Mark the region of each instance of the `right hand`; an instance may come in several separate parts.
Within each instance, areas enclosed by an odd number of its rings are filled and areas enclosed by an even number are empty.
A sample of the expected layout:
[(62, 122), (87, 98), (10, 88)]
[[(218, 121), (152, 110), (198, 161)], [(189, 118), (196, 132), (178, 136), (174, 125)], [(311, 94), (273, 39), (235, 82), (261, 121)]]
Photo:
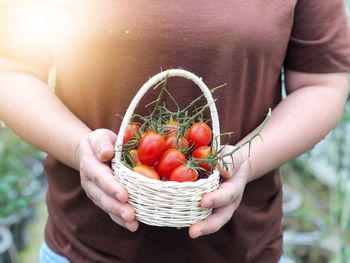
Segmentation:
[(98, 129), (87, 134), (81, 141), (76, 150), (76, 159), (79, 164), (80, 170), (81, 184), (87, 195), (96, 205), (109, 214), (109, 215), (113, 221), (133, 232), (137, 230), (138, 226), (138, 222), (135, 218), (135, 212), (131, 205), (127, 203), (128, 197), (127, 191), (116, 179), (113, 174), (111, 169), (107, 163), (114, 157), (114, 145), (118, 136), (111, 131), (106, 129)]

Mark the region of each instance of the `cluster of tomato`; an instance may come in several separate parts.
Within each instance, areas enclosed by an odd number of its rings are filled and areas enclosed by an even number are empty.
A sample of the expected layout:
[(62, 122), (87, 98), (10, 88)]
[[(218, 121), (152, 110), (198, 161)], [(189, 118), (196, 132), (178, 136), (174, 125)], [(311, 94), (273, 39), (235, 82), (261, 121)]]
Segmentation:
[(215, 166), (214, 149), (209, 145), (212, 139), (212, 131), (210, 127), (206, 122), (198, 121), (190, 124), (185, 127), (177, 121), (171, 120), (161, 125), (156, 131), (148, 128), (144, 131), (138, 122), (128, 123), (124, 138), (123, 145), (132, 145), (131, 149), (124, 150), (124, 159), (133, 171), (150, 178), (159, 180), (183, 182), (188, 181), (196, 181), (201, 175), (205, 174), (209, 175)]

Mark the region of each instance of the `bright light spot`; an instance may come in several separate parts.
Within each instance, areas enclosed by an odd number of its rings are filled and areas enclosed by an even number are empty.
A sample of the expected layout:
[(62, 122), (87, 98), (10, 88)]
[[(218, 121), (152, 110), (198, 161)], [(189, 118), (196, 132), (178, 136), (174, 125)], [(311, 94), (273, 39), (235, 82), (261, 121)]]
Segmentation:
[(44, 40), (47, 40), (50, 36), (50, 10), (47, 6), (37, 5), (25, 5), (22, 7), (18, 7), (14, 21), (14, 32), (18, 38), (24, 41), (28, 41), (28, 44), (34, 44)]
[[(19, 46), (19, 49), (37, 53), (37, 52), (41, 52), (41, 48), (47, 48), (49, 44), (55, 43), (57, 34), (66, 35), (71, 31), (70, 29), (74, 24), (75, 13), (69, 11), (63, 7), (57, 5), (54, 1), (28, 1), (27, 4), (24, 0), (19, 3), (14, 3), (11, 7), (11, 14), (6, 27), (7, 31), (12, 35), (13, 45)], [(65, 41), (68, 42), (69, 38)]]

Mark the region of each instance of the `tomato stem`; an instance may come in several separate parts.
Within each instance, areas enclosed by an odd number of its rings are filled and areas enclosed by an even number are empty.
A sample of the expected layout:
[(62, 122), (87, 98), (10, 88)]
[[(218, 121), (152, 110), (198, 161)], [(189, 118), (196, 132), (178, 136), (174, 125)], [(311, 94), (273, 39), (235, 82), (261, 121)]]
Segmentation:
[[(271, 108), (269, 108), (268, 112), (265, 118), (262, 123), (261, 123), (250, 137), (242, 143), (234, 148), (233, 150), (223, 155), (220, 155), (214, 158), (214, 159), (219, 160), (219, 159), (223, 161), (223, 158), (229, 156), (233, 157), (232, 156), (234, 153), (242, 148), (246, 145), (248, 144), (249, 147), (248, 152), (248, 157), (250, 157), (251, 145), (253, 141), (256, 137), (260, 137), (262, 140), (261, 133), (262, 129), (264, 128), (267, 122), (271, 116), (272, 115)], [(224, 147), (222, 147), (221, 151)]]

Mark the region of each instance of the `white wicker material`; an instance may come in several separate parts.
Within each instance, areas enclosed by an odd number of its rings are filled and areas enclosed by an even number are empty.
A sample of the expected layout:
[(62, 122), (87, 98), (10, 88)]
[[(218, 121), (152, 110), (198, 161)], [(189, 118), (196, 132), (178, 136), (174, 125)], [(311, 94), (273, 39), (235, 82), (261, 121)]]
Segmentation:
[(200, 207), (200, 200), (205, 193), (211, 192), (218, 188), (219, 184), (219, 172), (215, 171), (207, 178), (199, 180), (195, 182), (185, 182), (161, 181), (147, 178), (134, 172), (125, 166), (121, 160), (121, 152), (125, 131), (128, 123), (138, 103), (146, 92), (167, 77), (184, 77), (194, 82), (202, 91), (208, 103), (212, 122), (213, 136), (218, 137), (213, 143), (213, 147), (220, 148), (220, 135), (219, 120), (215, 104), (210, 91), (201, 79), (192, 73), (181, 69), (171, 69), (166, 71), (159, 73), (151, 78), (142, 86), (133, 99), (128, 108), (121, 124), (115, 148), (115, 154), (112, 164), (115, 177), (127, 188), (129, 194), (129, 198), (128, 202), (134, 207), (137, 220), (149, 225), (175, 227), (186, 227), (205, 218), (212, 213), (212, 209), (205, 209)]

